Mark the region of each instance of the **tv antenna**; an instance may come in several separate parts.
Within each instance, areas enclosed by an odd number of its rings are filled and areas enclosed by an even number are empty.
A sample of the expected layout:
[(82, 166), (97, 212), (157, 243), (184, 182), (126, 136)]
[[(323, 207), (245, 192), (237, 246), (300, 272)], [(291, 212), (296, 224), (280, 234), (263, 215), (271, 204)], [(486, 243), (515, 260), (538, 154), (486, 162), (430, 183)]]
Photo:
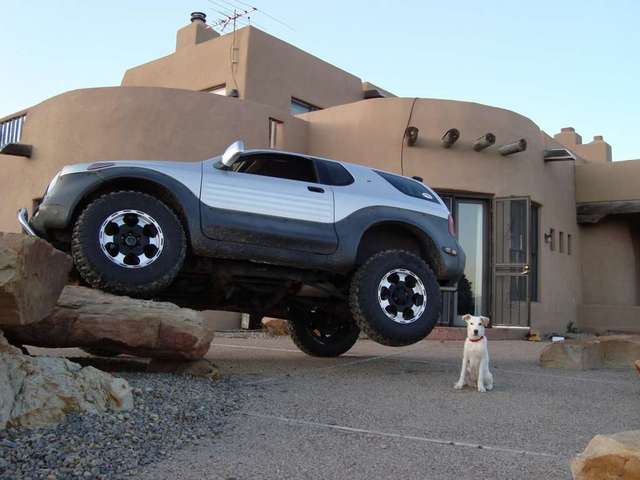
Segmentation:
[(243, 22), (242, 26), (252, 24), (263, 28), (252, 20), (252, 14), (261, 14), (265, 17), (270, 19), (292, 30), (294, 30), (291, 26), (271, 15), (246, 2), (238, 0), (231, 1), (227, 0), (207, 0), (214, 6), (213, 10), (220, 16), (214, 22), (207, 24), (213, 28), (217, 28), (223, 33), (227, 27), (232, 26), (234, 32), (240, 22)]

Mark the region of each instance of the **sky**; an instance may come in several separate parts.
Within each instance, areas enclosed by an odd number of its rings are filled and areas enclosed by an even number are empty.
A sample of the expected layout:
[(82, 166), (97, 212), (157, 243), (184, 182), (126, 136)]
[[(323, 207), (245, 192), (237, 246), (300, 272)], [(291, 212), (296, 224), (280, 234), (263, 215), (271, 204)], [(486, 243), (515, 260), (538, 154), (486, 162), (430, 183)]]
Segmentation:
[(125, 69), (171, 53), (175, 46), (175, 30), (188, 23), (190, 11), (204, 11), (211, 22), (231, 8), (229, 3), (254, 5), (258, 10), (251, 15), (253, 25), (399, 96), (453, 99), (477, 102), (513, 110), (530, 118), (551, 136), (565, 126), (573, 126), (586, 143), (600, 133), (612, 145), (614, 160), (640, 159), (640, 0), (573, 0), (501, 1), (493, 0), (353, 1), (183, 0), (0, 0), (0, 118), (52, 96), (76, 88), (119, 85)]

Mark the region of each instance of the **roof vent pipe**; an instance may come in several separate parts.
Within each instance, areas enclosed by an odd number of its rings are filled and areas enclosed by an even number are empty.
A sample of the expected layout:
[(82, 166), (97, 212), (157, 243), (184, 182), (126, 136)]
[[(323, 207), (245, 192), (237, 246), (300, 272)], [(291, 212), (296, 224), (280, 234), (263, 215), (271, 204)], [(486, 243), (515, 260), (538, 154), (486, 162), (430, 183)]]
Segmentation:
[(495, 135), (492, 133), (488, 133), (476, 139), (473, 145), (473, 151), (479, 152), (491, 146), (495, 143), (496, 139)]
[(206, 23), (206, 14), (202, 12), (192, 12), (191, 14), (190, 21), (193, 22), (199, 21), (203, 23)]
[(503, 156), (507, 156), (513, 154), (525, 151), (527, 147), (527, 143), (525, 139), (521, 139), (513, 143), (503, 145), (498, 149), (499, 153)]

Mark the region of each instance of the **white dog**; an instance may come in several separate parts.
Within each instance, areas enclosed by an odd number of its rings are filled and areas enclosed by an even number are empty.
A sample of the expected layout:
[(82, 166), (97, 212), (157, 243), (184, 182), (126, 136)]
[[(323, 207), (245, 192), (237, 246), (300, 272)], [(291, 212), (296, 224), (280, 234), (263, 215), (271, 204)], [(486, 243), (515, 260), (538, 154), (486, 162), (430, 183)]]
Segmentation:
[(485, 392), (493, 389), (493, 377), (489, 369), (489, 362), (488, 343), (485, 335), (485, 328), (489, 322), (489, 318), (480, 316), (474, 316), (466, 314), (463, 318), (467, 325), (467, 337), (464, 344), (463, 358), (460, 376), (458, 381), (454, 386), (455, 389), (462, 389), (465, 384), (473, 388), (477, 388), (479, 392)]

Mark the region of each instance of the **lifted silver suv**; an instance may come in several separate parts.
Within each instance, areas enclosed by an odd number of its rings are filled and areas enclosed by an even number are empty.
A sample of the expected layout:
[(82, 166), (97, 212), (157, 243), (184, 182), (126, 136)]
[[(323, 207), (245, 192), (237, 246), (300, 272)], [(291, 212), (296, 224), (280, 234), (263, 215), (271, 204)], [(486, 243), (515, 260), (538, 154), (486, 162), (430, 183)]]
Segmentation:
[(304, 155), (270, 150), (244, 150), (242, 142), (233, 143), (222, 156), (195, 163), (157, 161), (124, 161), (71, 165), (62, 169), (49, 184), (43, 200), (31, 219), (23, 208), (18, 216), (24, 229), (71, 253), (81, 278), (90, 285), (113, 293), (141, 297), (158, 297), (196, 308), (214, 308), (251, 313), (253, 319), (271, 316), (289, 319), (293, 340), (306, 353), (322, 356), (338, 356), (353, 346), (362, 328), (374, 341), (394, 346), (413, 344), (429, 334), (441, 313), (441, 286), (454, 287), (464, 269), (465, 256), (455, 238), (451, 216), (439, 196), (419, 181), (371, 168)]

